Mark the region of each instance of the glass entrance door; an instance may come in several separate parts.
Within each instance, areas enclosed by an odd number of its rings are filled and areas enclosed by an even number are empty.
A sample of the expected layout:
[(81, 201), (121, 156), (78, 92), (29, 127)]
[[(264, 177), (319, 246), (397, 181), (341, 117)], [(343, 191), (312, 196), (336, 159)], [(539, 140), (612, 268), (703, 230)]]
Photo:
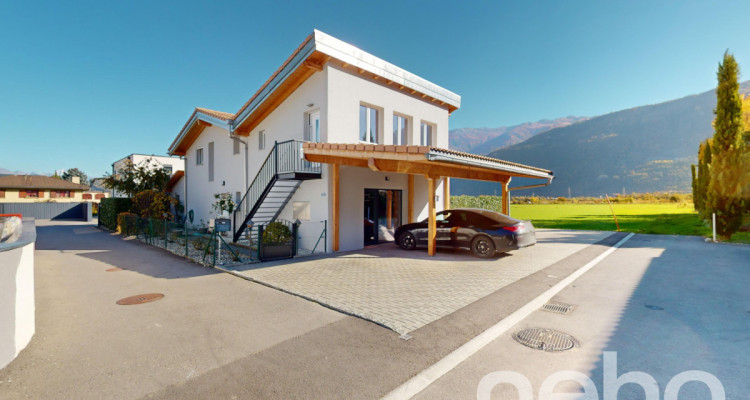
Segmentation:
[(364, 239), (365, 245), (374, 244), (394, 240), (394, 233), (396, 228), (401, 225), (401, 199), (402, 191), (389, 189), (365, 189), (364, 198)]

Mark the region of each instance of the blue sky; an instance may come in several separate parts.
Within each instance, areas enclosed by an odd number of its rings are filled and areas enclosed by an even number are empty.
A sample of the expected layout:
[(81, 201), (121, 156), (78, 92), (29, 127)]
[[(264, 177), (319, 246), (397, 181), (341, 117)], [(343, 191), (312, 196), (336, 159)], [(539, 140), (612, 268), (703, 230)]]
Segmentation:
[(715, 71), (724, 51), (729, 48), (742, 67), (750, 68), (750, 43), (747, 25), (750, 1), (500, 1), (492, 2), (416, 1), (380, 2), (334, 1), (301, 2), (217, 1), (208, 2), (112, 1), (5, 1), (0, 2), (0, 51), (0, 168), (41, 172), (77, 167), (93, 177), (108, 172), (113, 161), (131, 153), (163, 154), (196, 105), (235, 113), (315, 27), (461, 95), (463, 107), (451, 116), (451, 128), (500, 126), (570, 115), (593, 116), (640, 105), (651, 104), (705, 91), (715, 86)]

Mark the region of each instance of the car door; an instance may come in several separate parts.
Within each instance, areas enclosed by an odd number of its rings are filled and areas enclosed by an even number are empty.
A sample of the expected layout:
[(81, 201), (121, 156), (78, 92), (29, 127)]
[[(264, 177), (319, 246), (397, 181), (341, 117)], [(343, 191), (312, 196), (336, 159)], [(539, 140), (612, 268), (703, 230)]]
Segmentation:
[(452, 245), (455, 247), (460, 247), (467, 248), (470, 246), (470, 242), (474, 235), (475, 231), (472, 226), (472, 213), (461, 211), (456, 214), (454, 226), (451, 232)]
[[(428, 220), (426, 219), (420, 223), (420, 227), (416, 229), (412, 230), (415, 236), (418, 245), (423, 246), (427, 246), (428, 230)], [(450, 216), (450, 212), (443, 211), (436, 214), (436, 242), (441, 242), (437, 239), (441, 236), (439, 232), (441, 228), (445, 226), (446, 219)]]
[(457, 213), (450, 211), (444, 211), (440, 213), (441, 218), (436, 218), (436, 246), (441, 247), (452, 247), (452, 230), (455, 225), (455, 221)]

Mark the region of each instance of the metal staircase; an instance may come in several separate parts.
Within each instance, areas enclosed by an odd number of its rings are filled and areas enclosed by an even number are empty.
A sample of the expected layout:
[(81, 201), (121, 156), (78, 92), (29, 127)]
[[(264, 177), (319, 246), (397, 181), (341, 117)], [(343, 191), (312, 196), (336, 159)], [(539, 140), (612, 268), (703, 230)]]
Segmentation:
[[(321, 164), (305, 161), (302, 149), (302, 141), (291, 140), (283, 142), (276, 142), (261, 167), (258, 173), (237, 206), (233, 214), (233, 241), (238, 242), (246, 229), (248, 221), (253, 221), (253, 231), (250, 236), (257, 235), (256, 226), (273, 222), (279, 215), (304, 180), (321, 179)], [(244, 210), (248, 211), (243, 217)]]

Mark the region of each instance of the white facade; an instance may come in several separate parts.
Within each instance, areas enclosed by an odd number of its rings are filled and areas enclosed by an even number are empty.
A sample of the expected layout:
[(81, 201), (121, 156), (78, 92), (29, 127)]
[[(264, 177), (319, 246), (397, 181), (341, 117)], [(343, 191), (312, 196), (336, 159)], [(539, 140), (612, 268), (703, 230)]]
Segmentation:
[[(420, 125), (429, 124), (432, 132), (430, 145), (445, 148), (449, 146), (449, 107), (444, 103), (404, 89), (404, 85), (391, 83), (352, 67), (352, 59), (347, 63), (332, 57), (321, 68), (306, 79), (251, 131), (248, 136), (240, 136), (248, 145), (247, 183), (251, 183), (276, 141), (297, 140), (316, 140), (307, 134), (310, 114), (319, 115), (320, 127), (319, 142), (360, 144), (360, 106), (377, 110), (377, 144), (393, 145), (393, 116), (397, 115), (406, 119), (406, 144), (420, 145)], [(194, 224), (206, 223), (217, 215), (211, 207), (216, 193), (229, 192), (233, 198), (244, 195), (247, 186), (244, 175), (244, 144), (236, 154), (228, 123), (220, 125), (213, 120), (184, 151), (186, 164), (186, 210), (193, 210), (195, 214)], [(365, 189), (383, 189), (400, 190), (401, 203), (399, 207), (401, 223), (407, 223), (407, 211), (408, 187), (406, 174), (374, 172), (366, 168), (340, 167), (340, 220), (339, 249), (343, 251), (362, 248), (364, 244), (364, 207)], [(332, 207), (331, 165), (323, 164), (322, 179), (304, 181), (293, 197), (282, 211), (279, 219), (295, 220), (294, 207), (309, 209), (309, 221), (328, 221), (329, 232), (326, 250), (331, 251), (332, 241), (330, 232)], [(422, 176), (414, 176), (414, 220), (427, 218), (427, 179)], [(373, 63), (387, 64), (388, 70), (402, 75), (426, 87), (459, 97), (381, 60), (377, 59)], [(439, 180), (436, 189), (438, 211), (443, 209), (443, 180)], [(190, 125), (190, 121), (175, 142), (180, 143)], [(359, 51), (361, 60), (369, 60), (366, 53)], [(340, 47), (351, 53), (357, 53), (348, 48), (345, 44)], [(208, 174), (213, 163), (213, 180)], [(203, 163), (197, 162), (201, 152)], [(243, 116), (244, 108), (235, 118)], [(325, 35), (324, 40), (336, 40)], [(266, 145), (259, 149), (262, 140)], [(175, 143), (170, 150), (174, 153)]]
[[(120, 170), (126, 166), (128, 162), (129, 162), (137, 166), (150, 160), (154, 161), (153, 165), (159, 165), (167, 171), (171, 175), (178, 171), (185, 171), (185, 161), (179, 157), (161, 156), (141, 154), (131, 154), (121, 159), (116, 161), (112, 165), (112, 174), (116, 174)], [(126, 194), (112, 190), (112, 197), (126, 197)]]

